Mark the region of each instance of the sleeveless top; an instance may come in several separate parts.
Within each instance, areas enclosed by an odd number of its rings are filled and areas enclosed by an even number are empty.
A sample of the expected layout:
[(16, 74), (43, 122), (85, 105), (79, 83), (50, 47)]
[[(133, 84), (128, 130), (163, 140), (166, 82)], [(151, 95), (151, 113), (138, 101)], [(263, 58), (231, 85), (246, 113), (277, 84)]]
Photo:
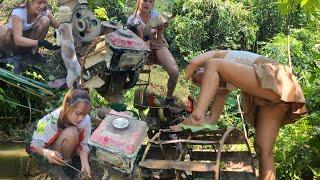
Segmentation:
[(225, 56), (224, 59), (230, 61), (242, 64), (249, 65), (251, 66), (260, 55), (250, 52), (246, 51), (230, 50), (229, 50)]
[[(27, 18), (27, 8), (25, 7), (23, 8), (17, 8), (13, 10), (7, 24), (5, 25), (10, 29), (12, 29), (12, 16), (16, 16), (20, 18), (22, 20), (23, 24), (23, 31), (25, 31), (30, 30), (37, 21), (37, 18), (34, 22), (28, 23)], [(49, 12), (49, 10), (44, 11), (42, 14), (40, 14), (38, 18), (42, 16), (47, 16)]]

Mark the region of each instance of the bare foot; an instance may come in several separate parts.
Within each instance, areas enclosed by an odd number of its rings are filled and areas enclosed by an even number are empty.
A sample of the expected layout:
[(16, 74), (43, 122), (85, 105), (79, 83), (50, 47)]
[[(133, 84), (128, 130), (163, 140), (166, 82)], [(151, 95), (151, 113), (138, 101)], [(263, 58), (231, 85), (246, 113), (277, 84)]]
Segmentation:
[(176, 125), (172, 126), (170, 126), (170, 129), (174, 131), (181, 131), (182, 129), (180, 125), (184, 124), (183, 125), (195, 126), (195, 125), (192, 120), (191, 116), (185, 119), (180, 123)]
[(178, 125), (170, 126), (170, 130), (175, 131), (182, 131), (182, 129), (179, 125), (178, 123)]
[(217, 121), (213, 121), (210, 117), (204, 117), (200, 119), (197, 119), (192, 116), (191, 116), (187, 118), (179, 124), (174, 126), (170, 126), (170, 129), (174, 131), (181, 131), (182, 129), (180, 125), (183, 124), (183, 125), (194, 126), (201, 126), (205, 124), (213, 124), (217, 123)]

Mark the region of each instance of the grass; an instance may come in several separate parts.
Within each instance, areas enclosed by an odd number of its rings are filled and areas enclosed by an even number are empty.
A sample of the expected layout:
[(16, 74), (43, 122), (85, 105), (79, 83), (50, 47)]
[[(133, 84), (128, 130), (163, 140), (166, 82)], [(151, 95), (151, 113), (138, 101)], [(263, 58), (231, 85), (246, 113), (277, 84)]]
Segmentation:
[[(147, 89), (148, 92), (155, 94), (159, 96), (164, 97), (166, 96), (167, 86), (167, 82), (169, 77), (168, 75), (161, 66), (157, 65), (152, 65), (151, 68), (150, 83)], [(174, 96), (178, 103), (179, 104), (184, 104), (187, 100), (187, 98), (190, 93), (189, 88), (189, 83), (184, 80), (184, 71), (180, 71), (180, 73), (177, 85), (174, 92)], [(147, 79), (147, 74), (140, 74), (140, 79), (146, 81)]]

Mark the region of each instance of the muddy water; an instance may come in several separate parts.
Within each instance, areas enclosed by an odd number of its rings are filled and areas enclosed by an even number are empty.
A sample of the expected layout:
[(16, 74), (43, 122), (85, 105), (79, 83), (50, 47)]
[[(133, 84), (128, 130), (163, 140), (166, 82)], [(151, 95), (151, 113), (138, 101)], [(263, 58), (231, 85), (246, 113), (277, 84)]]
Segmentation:
[(25, 146), (22, 142), (21, 144), (17, 143), (0, 143), (0, 179), (26, 179), (24, 175), (26, 168), (26, 162), (28, 155), (25, 150)]

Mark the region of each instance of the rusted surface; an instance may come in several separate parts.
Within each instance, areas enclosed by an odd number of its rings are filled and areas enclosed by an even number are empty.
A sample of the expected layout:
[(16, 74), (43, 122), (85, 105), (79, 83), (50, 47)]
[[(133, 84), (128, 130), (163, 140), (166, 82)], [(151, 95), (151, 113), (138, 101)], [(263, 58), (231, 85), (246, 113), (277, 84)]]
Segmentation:
[[(193, 139), (196, 140), (203, 140), (218, 141), (222, 138), (223, 134), (227, 131), (225, 130), (218, 130), (213, 133), (211, 132), (202, 132), (194, 133), (193, 135)], [(245, 140), (244, 139), (241, 135), (241, 132), (236, 129), (235, 130), (230, 132), (228, 136), (226, 138), (224, 144), (245, 144)]]
[(98, 88), (104, 85), (105, 83), (100, 77), (96, 76), (93, 77), (93, 78), (89, 80), (82, 84), (83, 87), (90, 88)]
[[(139, 164), (142, 169), (142, 176), (146, 178), (161, 178), (178, 179), (184, 176), (192, 178), (206, 178), (219, 180), (222, 177), (229, 177), (226, 179), (233, 179), (230, 177), (236, 177), (239, 179), (255, 179), (255, 170), (250, 163), (251, 163), (252, 156), (250, 150), (238, 152), (224, 152), (224, 146), (227, 142), (230, 144), (247, 144), (246, 139), (240, 129), (234, 126), (227, 129), (222, 129), (215, 131), (201, 131), (196, 133), (192, 133), (187, 131), (176, 131), (174, 132), (168, 129), (160, 130), (148, 143), (142, 159)], [(168, 173), (171, 169), (175, 170), (173, 174)], [(229, 176), (228, 172), (232, 172), (235, 176)], [(162, 157), (164, 153), (166, 157)]]
[(103, 62), (103, 61), (107, 62), (107, 68), (108, 66), (108, 61), (110, 65), (110, 63), (112, 56), (113, 53), (112, 52), (109, 48), (105, 47), (87, 55), (87, 58), (84, 65), (84, 68), (87, 69), (99, 63), (99, 62)]
[[(128, 35), (125, 35), (118, 30), (119, 31), (115, 31), (106, 35), (106, 40), (112, 48), (119, 49), (127, 49), (136, 50), (141, 51), (139, 50), (146, 51), (150, 51), (149, 47), (146, 45), (144, 41), (132, 32), (130, 30), (126, 30)], [(124, 32), (124, 29), (123, 30)]]
[(214, 141), (198, 140), (192, 140), (182, 139), (178, 139), (176, 140), (165, 140), (151, 141), (149, 142), (156, 144), (167, 144), (182, 143), (200, 144), (215, 144), (219, 143), (218, 141)]
[(139, 163), (139, 166), (151, 169), (172, 169), (185, 170), (191, 171), (202, 172), (215, 171), (215, 166), (213, 163), (203, 162), (185, 162), (169, 160), (147, 160)]

